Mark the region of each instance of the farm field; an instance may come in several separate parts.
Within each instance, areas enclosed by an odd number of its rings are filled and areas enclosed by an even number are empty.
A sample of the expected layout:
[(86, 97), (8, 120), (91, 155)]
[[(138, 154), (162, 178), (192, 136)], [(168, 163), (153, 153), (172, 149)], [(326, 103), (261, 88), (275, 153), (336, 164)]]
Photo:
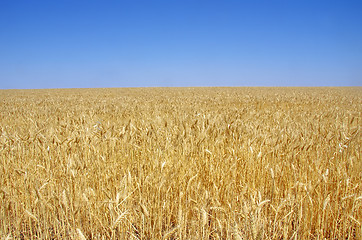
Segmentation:
[(0, 90), (0, 239), (362, 239), (362, 187), (361, 134), (362, 88), (246, 88), (133, 88), (22, 90)]

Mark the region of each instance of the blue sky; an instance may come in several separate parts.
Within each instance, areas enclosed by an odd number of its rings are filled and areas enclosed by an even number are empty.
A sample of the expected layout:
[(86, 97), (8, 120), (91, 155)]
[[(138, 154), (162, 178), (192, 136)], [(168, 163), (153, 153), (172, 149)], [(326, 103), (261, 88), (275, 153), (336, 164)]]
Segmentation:
[(70, 0), (44, 1), (0, 0), (0, 89), (15, 88), (67, 88), (90, 87), (141, 87), (166, 86), (362, 86), (362, 1), (344, 0), (238, 0), (213, 1), (209, 0), (149, 0), (145, 1), (131, 0), (118, 1)]

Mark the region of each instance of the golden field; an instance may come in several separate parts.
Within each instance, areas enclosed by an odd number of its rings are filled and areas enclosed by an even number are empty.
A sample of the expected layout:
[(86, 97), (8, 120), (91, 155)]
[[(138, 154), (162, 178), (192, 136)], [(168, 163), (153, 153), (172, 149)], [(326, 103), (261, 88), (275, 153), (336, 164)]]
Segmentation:
[(361, 131), (362, 87), (349, 88), (175, 88), (0, 90), (0, 234), (2, 239), (362, 239), (362, 188)]

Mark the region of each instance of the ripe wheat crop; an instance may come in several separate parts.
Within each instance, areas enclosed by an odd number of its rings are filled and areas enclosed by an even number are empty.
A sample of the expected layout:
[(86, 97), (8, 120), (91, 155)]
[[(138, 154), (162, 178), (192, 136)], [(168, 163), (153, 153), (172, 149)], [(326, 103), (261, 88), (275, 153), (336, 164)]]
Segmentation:
[(3, 239), (362, 239), (362, 190), (361, 132), (362, 88), (165, 88), (97, 89), (19, 90), (0, 90), (0, 234)]

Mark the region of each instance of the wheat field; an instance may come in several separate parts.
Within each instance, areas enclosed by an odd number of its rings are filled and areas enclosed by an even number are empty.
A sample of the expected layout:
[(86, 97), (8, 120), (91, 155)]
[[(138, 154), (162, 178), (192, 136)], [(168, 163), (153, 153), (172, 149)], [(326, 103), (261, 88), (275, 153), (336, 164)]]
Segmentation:
[(90, 89), (12, 90), (0, 90), (0, 232), (2, 239), (362, 239), (362, 182), (361, 133), (362, 87), (349, 88), (134, 88)]

